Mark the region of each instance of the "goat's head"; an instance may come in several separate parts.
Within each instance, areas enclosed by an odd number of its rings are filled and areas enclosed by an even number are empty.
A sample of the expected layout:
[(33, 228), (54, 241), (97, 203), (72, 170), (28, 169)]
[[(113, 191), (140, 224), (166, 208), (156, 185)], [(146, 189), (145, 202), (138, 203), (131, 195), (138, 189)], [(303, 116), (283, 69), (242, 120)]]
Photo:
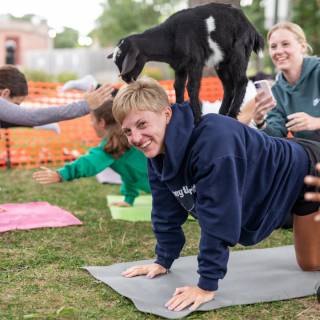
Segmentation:
[(108, 59), (112, 58), (114, 62), (117, 66), (120, 72), (120, 76), (125, 82), (129, 83), (136, 80), (139, 75), (144, 67), (145, 61), (140, 53), (140, 51), (132, 39), (127, 38), (120, 40), (118, 44), (112, 53), (107, 56)]

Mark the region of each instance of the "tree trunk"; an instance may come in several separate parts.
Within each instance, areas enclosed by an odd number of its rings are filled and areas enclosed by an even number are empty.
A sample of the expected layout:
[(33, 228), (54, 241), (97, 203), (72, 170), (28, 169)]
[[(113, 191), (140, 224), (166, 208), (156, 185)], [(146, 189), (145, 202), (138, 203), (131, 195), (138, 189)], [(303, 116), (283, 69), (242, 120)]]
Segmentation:
[(212, 2), (218, 3), (231, 4), (239, 8), (240, 8), (240, 0), (206, 0), (188, 0), (188, 5), (189, 7), (193, 7), (205, 4)]

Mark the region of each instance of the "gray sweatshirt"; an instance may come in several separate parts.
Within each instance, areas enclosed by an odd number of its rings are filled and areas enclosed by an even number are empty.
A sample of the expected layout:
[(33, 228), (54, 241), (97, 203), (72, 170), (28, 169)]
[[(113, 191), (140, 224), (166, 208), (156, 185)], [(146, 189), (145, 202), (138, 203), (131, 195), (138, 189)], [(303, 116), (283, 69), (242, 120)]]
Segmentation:
[(65, 106), (55, 107), (56, 106), (48, 107), (39, 107), (35, 108), (25, 107), (14, 104), (0, 97), (0, 128), (6, 128), (20, 126), (29, 127), (38, 126), (50, 123), (62, 121), (71, 119), (83, 116), (89, 113), (90, 109), (86, 101), (75, 102)]

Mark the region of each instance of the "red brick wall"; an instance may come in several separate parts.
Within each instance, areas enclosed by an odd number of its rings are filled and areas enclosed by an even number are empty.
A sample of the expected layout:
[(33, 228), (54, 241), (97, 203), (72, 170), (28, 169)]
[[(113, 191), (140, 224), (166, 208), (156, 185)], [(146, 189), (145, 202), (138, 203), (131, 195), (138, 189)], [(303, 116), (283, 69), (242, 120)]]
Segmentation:
[(30, 50), (45, 49), (49, 49), (52, 45), (52, 39), (49, 38), (48, 33), (48, 27), (44, 25), (33, 25), (32, 23), (22, 22), (15, 22), (7, 21), (5, 22), (0, 22), (0, 65), (3, 65), (5, 62), (6, 53), (5, 44), (7, 40), (12, 39), (17, 42), (17, 48), (16, 63), (20, 65), (24, 65), (24, 55), (26, 51)]

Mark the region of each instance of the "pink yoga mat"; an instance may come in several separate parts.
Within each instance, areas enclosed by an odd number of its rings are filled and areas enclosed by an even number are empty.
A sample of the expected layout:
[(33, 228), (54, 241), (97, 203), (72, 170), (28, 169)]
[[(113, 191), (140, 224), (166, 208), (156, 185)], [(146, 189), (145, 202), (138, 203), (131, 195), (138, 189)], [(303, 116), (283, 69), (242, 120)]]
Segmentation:
[(29, 203), (20, 203), (22, 204), (14, 203), (0, 204), (0, 232), (19, 229), (22, 230), (47, 227), (60, 227), (72, 225), (80, 225), (83, 223), (69, 212), (58, 207), (52, 205), (47, 202), (31, 202)]

